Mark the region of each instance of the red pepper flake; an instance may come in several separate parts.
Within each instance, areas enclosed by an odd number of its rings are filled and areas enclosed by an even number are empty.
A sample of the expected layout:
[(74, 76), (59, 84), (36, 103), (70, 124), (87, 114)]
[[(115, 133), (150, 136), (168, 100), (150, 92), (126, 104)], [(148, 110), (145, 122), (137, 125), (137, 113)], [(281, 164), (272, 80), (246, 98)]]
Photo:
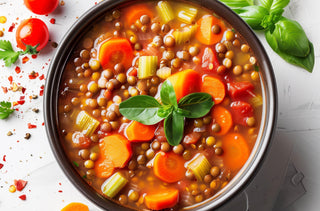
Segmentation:
[(28, 123), (28, 129), (32, 129), (37, 128), (37, 126), (30, 123)]
[(51, 18), (50, 21), (51, 24), (55, 24), (56, 20), (53, 18)]
[(17, 101), (17, 104), (22, 105), (25, 103), (25, 100), (21, 100)]
[(6, 155), (3, 156), (3, 161), (6, 162)]
[(22, 63), (24, 64), (29, 61), (29, 58), (26, 56), (22, 58)]
[(41, 91), (40, 89), (39, 96), (43, 96), (44, 90), (42, 89)]
[(11, 85), (12, 85), (13, 79), (13, 77), (11, 76), (9, 76), (8, 79)]
[(0, 169), (2, 169), (4, 165), (1, 163), (0, 164)]
[(25, 98), (25, 96), (20, 96), (20, 100), (24, 100)]
[(15, 24), (13, 22), (12, 25), (9, 27), (8, 32), (12, 32), (15, 27)]
[(24, 94), (26, 90), (25, 86), (24, 88), (23, 86), (21, 90), (23, 94)]
[(41, 80), (43, 80), (45, 76), (44, 75), (43, 73), (39, 78)]
[(60, 190), (57, 192), (61, 193), (64, 191)]
[(24, 194), (18, 197), (22, 200), (26, 200), (26, 195)]
[(4, 86), (1, 87), (5, 95), (8, 91), (8, 88), (6, 87), (2, 87)]
[(29, 79), (36, 79), (39, 75), (39, 73), (37, 72), (32, 71), (29, 75)]
[(43, 126), (46, 124), (43, 122), (42, 125)]
[(36, 53), (35, 55), (34, 53), (31, 57), (34, 59), (38, 58), (37, 57)]
[(14, 180), (14, 185), (15, 185), (17, 190), (20, 191), (22, 191), (25, 187), (27, 185), (27, 181), (25, 181), (21, 179), (17, 180)]
[(21, 68), (18, 66), (15, 67), (15, 71), (18, 75), (21, 71)]

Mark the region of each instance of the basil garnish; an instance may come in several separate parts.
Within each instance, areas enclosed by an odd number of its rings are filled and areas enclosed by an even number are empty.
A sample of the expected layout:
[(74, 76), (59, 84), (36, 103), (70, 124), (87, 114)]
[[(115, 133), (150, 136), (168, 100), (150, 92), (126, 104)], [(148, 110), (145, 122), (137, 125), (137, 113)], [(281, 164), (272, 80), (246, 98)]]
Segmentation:
[(208, 113), (214, 104), (211, 95), (206, 93), (193, 93), (181, 98), (178, 104), (174, 89), (170, 81), (166, 80), (161, 87), (160, 93), (161, 103), (160, 103), (154, 98), (150, 96), (142, 95), (132, 97), (127, 100), (120, 103), (119, 108), (120, 113), (127, 119), (134, 120), (146, 125), (152, 125), (164, 120), (164, 129), (167, 140), (170, 145), (175, 146), (181, 142), (184, 131), (184, 124), (185, 118), (200, 118)]

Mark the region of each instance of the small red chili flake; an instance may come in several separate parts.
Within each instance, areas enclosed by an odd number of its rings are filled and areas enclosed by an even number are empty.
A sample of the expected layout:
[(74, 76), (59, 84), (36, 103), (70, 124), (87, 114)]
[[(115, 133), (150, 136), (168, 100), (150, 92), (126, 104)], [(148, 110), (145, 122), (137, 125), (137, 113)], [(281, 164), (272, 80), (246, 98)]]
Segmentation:
[(44, 75), (43, 73), (39, 78), (41, 80), (43, 80), (45, 76)]
[(37, 57), (36, 53), (35, 55), (34, 53), (31, 57), (34, 59), (38, 58)]
[(39, 75), (39, 73), (38, 72), (34, 72), (34, 71), (29, 74), (29, 79), (34, 79), (38, 77)]
[(53, 18), (51, 18), (50, 21), (51, 24), (55, 24), (56, 20)]
[(39, 96), (43, 96), (44, 90), (40, 90), (39, 95)]
[(26, 200), (26, 195), (24, 194), (18, 197), (22, 200)]
[(25, 187), (27, 185), (27, 181), (25, 181), (21, 179), (17, 180), (14, 180), (14, 185), (15, 185), (17, 190), (20, 191), (22, 191)]
[(20, 100), (16, 102), (20, 105), (23, 105), (25, 102), (25, 100)]
[(1, 163), (0, 164), (0, 169), (2, 169), (4, 165)]
[(4, 86), (1, 87), (5, 95), (8, 91), (8, 88), (6, 87), (2, 87)]
[(24, 88), (23, 86), (21, 90), (23, 94), (24, 94), (26, 90), (25, 86)]
[(21, 68), (18, 66), (15, 67), (15, 71), (18, 75), (21, 71)]
[(61, 193), (64, 191), (60, 190), (57, 192)]
[(43, 122), (42, 125), (43, 126), (46, 124)]
[(6, 155), (3, 155), (3, 161), (6, 162)]
[(24, 64), (29, 61), (29, 58), (26, 56), (22, 58), (22, 63)]
[(38, 128), (37, 127), (37, 126), (30, 123), (28, 123), (28, 129)]
[(12, 25), (9, 27), (8, 32), (12, 32), (15, 27), (15, 24), (13, 22)]
[(12, 85), (13, 79), (13, 77), (11, 76), (9, 76), (8, 79), (11, 85)]

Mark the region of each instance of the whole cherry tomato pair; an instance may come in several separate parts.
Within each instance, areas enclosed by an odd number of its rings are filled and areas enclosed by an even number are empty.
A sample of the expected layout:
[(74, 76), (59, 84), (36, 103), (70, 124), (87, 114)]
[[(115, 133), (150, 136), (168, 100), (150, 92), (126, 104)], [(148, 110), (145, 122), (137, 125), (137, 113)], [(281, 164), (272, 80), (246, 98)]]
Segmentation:
[[(16, 39), (18, 47), (25, 50), (27, 45), (34, 46), (38, 45), (37, 51), (40, 51), (47, 43), (49, 39), (49, 33), (48, 28), (45, 23), (41, 20), (36, 18), (31, 18), (22, 21), (18, 27), (16, 33)], [(57, 7), (59, 3), (59, 0), (24, 0), (26, 7), (34, 13), (41, 15), (48, 14), (54, 11)]]

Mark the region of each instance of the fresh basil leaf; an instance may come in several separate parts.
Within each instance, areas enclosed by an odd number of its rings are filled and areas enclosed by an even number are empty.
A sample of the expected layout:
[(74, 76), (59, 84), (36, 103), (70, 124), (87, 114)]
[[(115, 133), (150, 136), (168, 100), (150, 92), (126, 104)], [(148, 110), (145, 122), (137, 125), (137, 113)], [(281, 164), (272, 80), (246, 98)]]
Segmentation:
[(210, 110), (214, 104), (213, 100), (212, 102), (212, 97), (210, 94), (206, 93), (193, 93), (186, 96), (181, 99), (180, 100), (178, 105), (180, 109), (184, 109), (185, 110), (190, 111), (190, 115), (185, 115), (185, 117), (190, 118), (199, 118), (207, 114)]
[(190, 116), (191, 114), (191, 112), (187, 110), (179, 108), (177, 110), (176, 108), (176, 112), (180, 115), (183, 116), (187, 117), (185, 116)]
[(267, 9), (267, 10), (272, 11), (278, 9), (282, 9), (284, 8), (289, 4), (290, 0), (260, 0), (261, 5)]
[(162, 118), (166, 118), (171, 114), (173, 110), (173, 106), (171, 105), (162, 105), (158, 110), (157, 115)]
[(12, 43), (11, 45), (10, 41), (6, 40), (0, 40), (0, 49), (3, 49), (5, 51), (14, 51), (12, 47)]
[(256, 30), (260, 30), (264, 29), (261, 24), (265, 17), (266, 16), (269, 14), (268, 10), (261, 6), (253, 5), (251, 6), (247, 6), (242, 8), (234, 9), (234, 10), (252, 29)]
[(314, 66), (314, 62), (315, 58), (314, 53), (314, 49), (313, 45), (309, 40), (308, 44), (309, 42), (310, 53), (305, 57), (299, 57), (291, 55), (281, 51), (279, 48), (277, 40), (275, 36), (269, 32), (269, 31), (265, 33), (265, 36), (268, 43), (274, 51), (286, 61), (290, 63), (301, 67), (312, 73)]
[(11, 113), (15, 112), (14, 111), (14, 109), (11, 109), (11, 102), (2, 101), (1, 103), (0, 101), (0, 119), (5, 119), (9, 117)]
[(135, 96), (130, 98), (125, 101), (121, 102), (119, 106), (119, 110), (122, 115), (131, 120), (134, 120), (146, 125), (152, 125), (157, 123), (164, 119), (162, 118), (157, 115), (159, 107), (161, 107), (161, 104), (154, 98), (150, 96), (146, 95), (138, 95), (140, 96)]
[(169, 144), (173, 146), (174, 146), (178, 145), (181, 141), (183, 136), (184, 130), (184, 117), (173, 111), (164, 121), (164, 127), (165, 135)]
[(293, 56), (301, 57), (305, 57), (309, 54), (310, 50), (309, 40), (308, 39), (303, 29), (299, 23), (295, 21), (283, 17), (275, 24), (275, 28), (273, 32), (272, 31), (272, 36), (275, 37), (280, 51)]
[(254, 4), (253, 0), (220, 0), (221, 2), (225, 4), (229, 7), (233, 9), (238, 8), (246, 7), (247, 6), (254, 5)]
[(162, 84), (160, 92), (161, 102), (165, 105), (173, 105), (176, 109), (177, 107), (177, 100), (176, 96), (175, 91), (172, 84), (169, 80), (167, 80)]
[(282, 16), (282, 14), (284, 11), (283, 9), (279, 9), (271, 13), (266, 15), (263, 19), (261, 23), (261, 25), (266, 31), (270, 30), (269, 31), (273, 32), (275, 28), (275, 25), (279, 20)]

